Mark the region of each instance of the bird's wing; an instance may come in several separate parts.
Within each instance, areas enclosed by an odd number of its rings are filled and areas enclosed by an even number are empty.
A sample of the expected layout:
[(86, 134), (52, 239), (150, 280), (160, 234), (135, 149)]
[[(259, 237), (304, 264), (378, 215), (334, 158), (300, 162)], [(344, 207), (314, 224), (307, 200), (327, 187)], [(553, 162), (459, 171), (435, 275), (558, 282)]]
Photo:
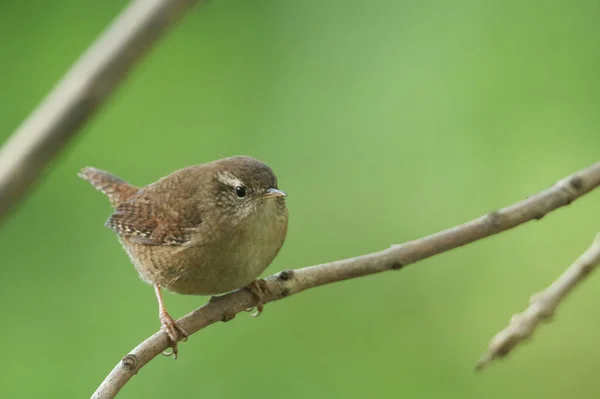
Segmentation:
[(122, 237), (127, 237), (132, 241), (146, 245), (183, 245), (191, 240), (193, 233), (197, 231), (202, 219), (196, 207), (180, 207), (176, 210), (163, 206), (140, 195), (131, 198), (117, 207), (114, 213), (110, 216), (105, 225), (113, 230)]

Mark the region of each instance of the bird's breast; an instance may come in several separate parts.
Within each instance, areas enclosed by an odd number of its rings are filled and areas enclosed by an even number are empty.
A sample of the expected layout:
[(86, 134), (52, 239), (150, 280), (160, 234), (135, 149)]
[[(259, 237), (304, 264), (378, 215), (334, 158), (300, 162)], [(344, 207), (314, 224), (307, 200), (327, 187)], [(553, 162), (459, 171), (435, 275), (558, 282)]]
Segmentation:
[(209, 238), (198, 237), (185, 246), (145, 246), (137, 244), (124, 244), (138, 271), (145, 281), (158, 284), (171, 291), (183, 294), (204, 295), (215, 295), (244, 287), (256, 279), (269, 265), (282, 247), (287, 231), (287, 212), (259, 214), (256, 218), (233, 229), (224, 229), (212, 232)]

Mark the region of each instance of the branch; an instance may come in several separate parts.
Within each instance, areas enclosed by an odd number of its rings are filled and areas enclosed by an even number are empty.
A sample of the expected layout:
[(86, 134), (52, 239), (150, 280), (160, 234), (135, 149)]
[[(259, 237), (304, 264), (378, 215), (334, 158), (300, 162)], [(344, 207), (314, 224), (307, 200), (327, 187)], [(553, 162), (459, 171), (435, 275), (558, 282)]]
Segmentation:
[[(265, 303), (281, 299), (308, 289), (331, 283), (391, 270), (398, 270), (407, 265), (509, 229), (534, 219), (540, 219), (551, 211), (566, 205), (600, 185), (600, 161), (558, 182), (554, 186), (511, 206), (495, 211), (466, 223), (443, 231), (378, 252), (357, 257), (293, 270), (287, 270), (265, 278), (266, 286)], [(169, 347), (169, 340), (163, 332), (159, 331), (141, 343), (118, 363), (94, 393), (92, 398), (114, 398), (123, 386), (146, 364)], [(228, 321), (234, 318), (236, 314), (256, 304), (253, 297), (245, 288), (219, 297), (214, 297), (206, 304), (178, 320), (179, 324), (190, 334), (219, 321)]]
[(79, 59), (50, 93), (13, 134), (0, 151), (0, 219), (23, 196), (34, 182), (44, 167), (54, 156), (84, 124), (117, 87), (134, 64), (158, 38), (165, 34), (168, 30), (197, 0), (134, 0)]
[(479, 361), (476, 368), (480, 370), (484, 368), (495, 359), (506, 356), (515, 346), (531, 337), (538, 325), (543, 321), (551, 319), (562, 300), (600, 264), (600, 232), (591, 245), (562, 275), (543, 291), (532, 296), (529, 307), (522, 313), (513, 316), (508, 326), (493, 337), (486, 352)]

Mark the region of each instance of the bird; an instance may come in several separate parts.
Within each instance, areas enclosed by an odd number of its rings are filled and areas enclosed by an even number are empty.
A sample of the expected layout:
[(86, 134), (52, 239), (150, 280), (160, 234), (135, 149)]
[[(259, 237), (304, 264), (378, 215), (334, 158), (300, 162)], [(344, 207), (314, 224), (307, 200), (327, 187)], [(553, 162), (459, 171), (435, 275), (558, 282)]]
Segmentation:
[(262, 312), (264, 305), (262, 301), (264, 280), (256, 279), (272, 262), (279, 252), (285, 240), (288, 226), (288, 212), (285, 199), (286, 194), (278, 188), (277, 179), (272, 169), (264, 163), (250, 156), (232, 156), (197, 165), (189, 166), (175, 171), (146, 186), (137, 187), (104, 170), (91, 167), (84, 168), (77, 174), (106, 196), (114, 209), (104, 225), (114, 231), (142, 280), (153, 286), (158, 303), (161, 328), (168, 336), (172, 350), (168, 355), (178, 356), (177, 342), (187, 339), (188, 333), (174, 320), (166, 309), (161, 290), (187, 295), (217, 295), (245, 287), (256, 297), (256, 316)]

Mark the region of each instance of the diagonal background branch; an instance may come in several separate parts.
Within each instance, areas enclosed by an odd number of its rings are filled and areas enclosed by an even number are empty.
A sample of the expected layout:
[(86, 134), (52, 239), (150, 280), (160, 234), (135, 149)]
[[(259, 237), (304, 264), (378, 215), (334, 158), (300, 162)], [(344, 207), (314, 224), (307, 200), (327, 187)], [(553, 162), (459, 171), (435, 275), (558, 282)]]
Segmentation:
[(489, 348), (479, 361), (477, 365), (477, 370), (483, 369), (496, 358), (505, 356), (520, 343), (531, 337), (538, 325), (542, 322), (551, 319), (562, 300), (579, 284), (585, 280), (600, 263), (600, 232), (595, 238), (592, 244), (562, 275), (543, 291), (532, 296), (529, 307), (521, 313), (513, 316), (508, 326), (493, 337), (489, 344)]
[(50, 93), (13, 134), (0, 151), (0, 219), (6, 214), (27, 191), (37, 178), (44, 167), (54, 156), (85, 123), (117, 87), (134, 64), (183, 14), (199, 0), (134, 0), (79, 59)]
[[(540, 219), (548, 213), (572, 202), (600, 185), (600, 161), (559, 181), (550, 188), (513, 205), (488, 214), (458, 226), (378, 252), (352, 258), (295, 270), (287, 270), (266, 278), (267, 293), (264, 298), (265, 303), (281, 299), (308, 289), (331, 283), (391, 270), (398, 270), (407, 265), (512, 228), (531, 220)], [(94, 398), (114, 398), (120, 390), (142, 367), (169, 347), (169, 340), (164, 332), (157, 332), (137, 346), (117, 364), (91, 397)], [(234, 318), (236, 314), (254, 305), (254, 297), (247, 291), (243, 289), (212, 299), (206, 304), (178, 320), (179, 324), (190, 334), (219, 321), (228, 321)]]

